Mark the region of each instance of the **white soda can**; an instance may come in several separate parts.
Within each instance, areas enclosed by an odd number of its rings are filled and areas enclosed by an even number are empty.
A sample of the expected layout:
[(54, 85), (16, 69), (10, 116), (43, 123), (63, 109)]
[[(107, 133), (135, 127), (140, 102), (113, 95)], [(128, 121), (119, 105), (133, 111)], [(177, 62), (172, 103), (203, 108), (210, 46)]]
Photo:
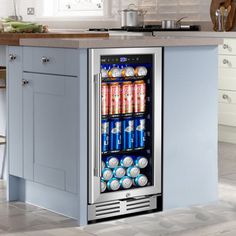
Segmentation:
[(112, 157), (108, 157), (106, 161), (106, 164), (108, 168), (112, 168), (113, 169), (117, 167), (118, 167), (119, 163), (119, 159), (116, 157), (110, 156)]
[(134, 163), (132, 156), (123, 156), (120, 161), (121, 166), (122, 166), (126, 168), (127, 168), (133, 165)]
[(136, 178), (140, 173), (140, 169), (139, 168), (135, 166), (132, 166), (128, 168), (127, 171), (127, 176), (128, 176), (132, 178)]
[(137, 176), (133, 181), (134, 186), (143, 187), (145, 187), (148, 183), (148, 179), (145, 175), (141, 174)]
[(118, 179), (114, 178), (113, 178), (109, 180), (107, 184), (107, 186), (108, 190), (113, 191), (117, 191), (120, 187), (120, 183)]
[(133, 183), (132, 184), (132, 179), (130, 177), (126, 176), (125, 176), (120, 180), (120, 184), (123, 189), (127, 189), (131, 188)]
[(125, 176), (126, 172), (126, 171), (123, 167), (119, 166), (120, 167), (116, 167), (113, 171), (113, 174), (115, 178), (119, 178), (120, 179)]
[(102, 172), (102, 179), (106, 181), (110, 180), (113, 176), (113, 173), (111, 169), (107, 168), (105, 168)]
[(107, 185), (105, 181), (103, 180), (101, 180), (101, 191), (102, 193), (106, 191)]
[(148, 159), (146, 157), (140, 156), (138, 157), (137, 157), (135, 161), (135, 165), (141, 169), (143, 169), (147, 167), (148, 163)]

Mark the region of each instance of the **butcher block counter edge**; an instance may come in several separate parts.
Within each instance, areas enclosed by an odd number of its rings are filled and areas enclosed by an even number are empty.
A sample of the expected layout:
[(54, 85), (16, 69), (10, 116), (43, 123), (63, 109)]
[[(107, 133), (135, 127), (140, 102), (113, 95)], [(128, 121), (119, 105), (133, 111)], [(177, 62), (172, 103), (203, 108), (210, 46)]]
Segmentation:
[(0, 33), (0, 45), (6, 45), (19, 46), (20, 44), (20, 39), (28, 38), (33, 39), (40, 38), (38, 39), (43, 39), (48, 38), (46, 39), (63, 38), (94, 38), (94, 37), (98, 38), (100, 37), (105, 38), (109, 37), (109, 34), (105, 32), (86, 32), (88, 31), (84, 32), (72, 33), (66, 32), (62, 33), (64, 32), (56, 33), (57, 32), (49, 33), (51, 32), (47, 33)]
[(145, 37), (125, 36), (112, 36), (105, 38), (80, 38), (82, 39), (76, 38), (71, 39), (66, 38), (60, 39), (59, 38), (55, 39), (40, 39), (42, 38), (34, 39), (20, 39), (20, 46), (25, 46), (48, 47), (52, 47), (73, 48), (108, 48), (115, 47), (119, 48), (126, 47), (155, 47), (178, 46), (206, 46), (223, 44), (223, 39), (215, 38), (183, 37), (164, 36), (160, 37), (144, 36)]

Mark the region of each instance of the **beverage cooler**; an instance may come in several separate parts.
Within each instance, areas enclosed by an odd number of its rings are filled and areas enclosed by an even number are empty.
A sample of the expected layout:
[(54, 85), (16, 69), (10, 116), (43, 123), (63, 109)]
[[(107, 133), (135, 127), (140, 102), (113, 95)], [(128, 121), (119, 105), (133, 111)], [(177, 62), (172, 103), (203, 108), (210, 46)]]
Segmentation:
[(129, 214), (155, 210), (161, 210), (162, 200), (162, 48), (127, 48), (117, 49), (113, 49), (93, 49), (89, 50), (89, 158), (89, 181), (88, 220), (90, 221)]

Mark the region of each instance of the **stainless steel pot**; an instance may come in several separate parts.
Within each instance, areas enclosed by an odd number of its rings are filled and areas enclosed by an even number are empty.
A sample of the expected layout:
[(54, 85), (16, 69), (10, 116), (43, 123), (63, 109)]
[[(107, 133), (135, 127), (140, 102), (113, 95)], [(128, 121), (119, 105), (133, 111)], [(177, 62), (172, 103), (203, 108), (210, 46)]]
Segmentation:
[(165, 29), (177, 29), (181, 27), (181, 21), (186, 18), (188, 17), (183, 17), (177, 20), (162, 20), (162, 28)]
[(139, 10), (135, 4), (130, 4), (127, 9), (126, 9), (119, 11), (118, 11), (121, 16), (121, 27), (134, 27), (143, 26), (144, 24), (144, 16), (147, 12), (147, 11), (140, 9)]

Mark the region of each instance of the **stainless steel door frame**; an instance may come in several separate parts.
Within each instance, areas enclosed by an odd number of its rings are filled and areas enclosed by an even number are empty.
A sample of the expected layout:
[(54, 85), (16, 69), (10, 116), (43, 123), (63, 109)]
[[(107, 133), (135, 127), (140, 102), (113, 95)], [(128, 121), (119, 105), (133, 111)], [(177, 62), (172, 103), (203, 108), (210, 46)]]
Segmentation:
[[(89, 204), (99, 203), (100, 202), (111, 201), (119, 199), (124, 199), (156, 194), (161, 194), (162, 186), (162, 48), (111, 48), (109, 49), (90, 49), (89, 52), (89, 111), (89, 169)], [(154, 116), (153, 128), (154, 132), (153, 139), (154, 148), (153, 152), (154, 164), (154, 185), (149, 187), (121, 191), (101, 194), (100, 190), (101, 162), (101, 148), (98, 147), (101, 137), (101, 126), (97, 126), (98, 122), (101, 122), (101, 110), (97, 107), (101, 102), (101, 75), (100, 77), (101, 56), (112, 55), (141, 55), (144, 54), (150, 54), (154, 55), (153, 68), (153, 91), (154, 97), (153, 112)]]

